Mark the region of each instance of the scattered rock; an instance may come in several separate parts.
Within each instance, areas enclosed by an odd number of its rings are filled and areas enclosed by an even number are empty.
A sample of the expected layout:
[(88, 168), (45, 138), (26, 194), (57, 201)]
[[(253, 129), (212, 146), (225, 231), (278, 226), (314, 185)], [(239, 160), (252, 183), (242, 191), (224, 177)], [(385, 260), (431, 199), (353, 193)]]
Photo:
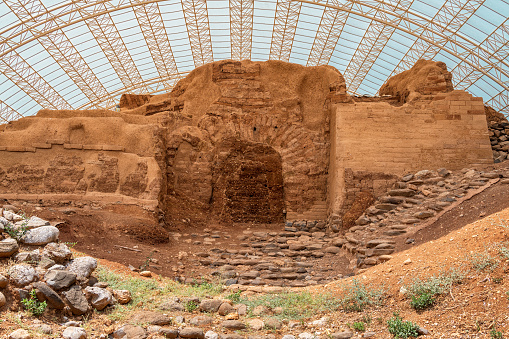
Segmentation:
[(89, 306), (84, 294), (79, 286), (73, 285), (69, 290), (62, 293), (70, 308), (72, 313), (75, 315), (82, 315), (88, 311)]
[(222, 322), (221, 326), (228, 329), (235, 330), (240, 330), (245, 328), (246, 327), (244, 323), (238, 320), (226, 320)]
[(85, 296), (90, 302), (93, 307), (98, 310), (103, 310), (106, 306), (112, 302), (112, 295), (107, 289), (96, 287), (86, 287), (84, 290)]
[(64, 331), (62, 335), (64, 339), (86, 339), (87, 335), (85, 329), (84, 329), (80, 327), (67, 327)]
[(202, 329), (194, 327), (188, 327), (181, 329), (179, 332), (179, 336), (183, 338), (202, 339), (206, 338), (205, 337), (205, 336)]
[(4, 306), (6, 303), (6, 299), (3, 293), (1, 291), (0, 294), (0, 308)]
[(353, 336), (353, 332), (348, 331), (345, 331), (341, 332), (336, 332), (331, 334), (331, 338), (334, 339), (348, 339), (352, 337)]
[(59, 229), (53, 226), (44, 226), (28, 230), (25, 234), (21, 239), (22, 242), (29, 245), (44, 245), (58, 240), (59, 234)]
[(45, 274), (44, 278), (47, 284), (52, 288), (56, 290), (60, 290), (68, 287), (72, 285), (76, 280), (76, 274), (74, 273), (63, 270), (50, 270)]
[(130, 339), (143, 339), (147, 338), (147, 334), (143, 327), (127, 324), (125, 325), (124, 325), (119, 329), (113, 333), (113, 338)]
[(9, 270), (9, 274), (10, 278), (14, 283), (16, 285), (21, 287), (25, 286), (34, 281), (36, 274), (34, 268), (28, 265), (24, 264), (18, 264), (13, 266)]
[(216, 332), (212, 331), (211, 332), (210, 330), (206, 332), (204, 338), (207, 339), (218, 339), (219, 336), (218, 335)]
[(28, 326), (33, 330), (39, 332), (43, 334), (49, 335), (53, 333), (53, 331), (51, 327), (49, 325), (45, 324), (35, 324)]
[(252, 329), (258, 331), (258, 330), (262, 330), (264, 328), (265, 324), (262, 319), (251, 319), (247, 321), (248, 326)]
[(152, 311), (142, 311), (135, 313), (130, 319), (132, 323), (143, 323), (162, 326), (167, 325), (171, 323), (171, 318), (168, 316), (158, 312)]
[(268, 318), (270, 319), (265, 320), (265, 327), (268, 329), (274, 330), (278, 330), (282, 328), (282, 323), (278, 319), (272, 318)]
[(63, 309), (65, 306), (65, 304), (61, 297), (52, 289), (49, 286), (42, 282), (37, 282), (33, 284), (34, 288), (38, 291), (38, 297), (40, 293), (47, 302), (49, 307), (57, 309)]
[(54, 243), (54, 242), (46, 245), (43, 250), (42, 254), (46, 256), (50, 259), (57, 263), (61, 264), (67, 260), (70, 260), (72, 257), (72, 253), (66, 244), (62, 243)]
[(7, 238), (0, 241), (0, 257), (9, 257), (13, 254), (18, 250), (18, 244), (16, 240), (11, 238)]
[(214, 319), (213, 318), (208, 316), (200, 315), (201, 316), (196, 316), (192, 318), (189, 320), (189, 324), (195, 326), (207, 326), (213, 323)]
[(25, 226), (27, 229), (31, 229), (40, 227), (45, 226), (49, 226), (50, 224), (49, 222), (40, 218), (36, 216), (31, 216), (26, 222)]
[(204, 312), (217, 312), (222, 303), (223, 303), (222, 300), (218, 299), (205, 299), (200, 302), (199, 309)]
[(125, 304), (129, 303), (132, 299), (131, 292), (128, 290), (113, 290), (113, 295), (117, 301), (121, 304)]
[(1, 274), (0, 275), (0, 288), (4, 288), (7, 287), (9, 281), (8, 278)]
[[(11, 339), (30, 339), (31, 337), (29, 332), (23, 329), (18, 329), (10, 333), (8, 338)], [(4, 210), (4, 214), (5, 216), (5, 212)]]
[(74, 259), (68, 267), (67, 270), (76, 274), (78, 280), (83, 280), (88, 278), (97, 267), (97, 260), (94, 258), (86, 256), (87, 257), (79, 257)]
[(218, 310), (218, 314), (222, 316), (226, 316), (228, 314), (235, 312), (235, 310), (231, 304), (227, 302), (223, 302), (219, 308)]

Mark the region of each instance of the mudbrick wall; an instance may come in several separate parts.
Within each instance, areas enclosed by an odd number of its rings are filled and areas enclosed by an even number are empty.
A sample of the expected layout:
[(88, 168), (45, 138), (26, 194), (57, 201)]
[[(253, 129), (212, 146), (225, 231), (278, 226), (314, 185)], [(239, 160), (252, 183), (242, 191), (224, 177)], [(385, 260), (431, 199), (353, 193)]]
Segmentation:
[(441, 63), (421, 61), (412, 69), (389, 80), (381, 90), (382, 97), (369, 98), (348, 96), (343, 76), (330, 66), (308, 67), (281, 62), (219, 61), (196, 69), (178, 83), (171, 93), (160, 95), (123, 95), (120, 101), (121, 113), (105, 110), (81, 111), (41, 111), (34, 117), (24, 118), (0, 127), (0, 197), (75, 201), (101, 201), (105, 203), (131, 203), (151, 207), (170, 226), (191, 220), (271, 223), (285, 220), (325, 220), (330, 213), (344, 213), (356, 201), (369, 201), (383, 192), (404, 172), (418, 169), (446, 167), (453, 169), (493, 161), (482, 101), (465, 92), (453, 91), (449, 73)]
[[(398, 96), (401, 92), (403, 96), (394, 102), (366, 102), (358, 101), (334, 106), (331, 122), (332, 140), (331, 165), (331, 209), (332, 213), (344, 214), (355, 201), (360, 192), (368, 192), (376, 197), (396, 182), (395, 176), (422, 169), (432, 169), (445, 168), (455, 170), (470, 166), (493, 163), (493, 156), (482, 98), (476, 98), (466, 92), (452, 90), (452, 86), (446, 83), (451, 78), (441, 64), (419, 78), (416, 74), (422, 73), (422, 68), (429, 67), (430, 63), (421, 62), (417, 63), (415, 73), (403, 73), (391, 80), (382, 88), (381, 93), (387, 93), (391, 87)], [(434, 84), (428, 86), (409, 81), (413, 79), (423, 79)], [(400, 89), (402, 82), (416, 90), (408, 92)]]

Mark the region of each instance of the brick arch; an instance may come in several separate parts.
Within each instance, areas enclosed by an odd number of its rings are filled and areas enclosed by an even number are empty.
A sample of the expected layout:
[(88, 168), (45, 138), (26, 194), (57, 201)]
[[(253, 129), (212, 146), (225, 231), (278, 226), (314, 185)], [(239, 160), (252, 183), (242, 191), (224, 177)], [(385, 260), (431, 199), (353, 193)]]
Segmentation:
[(263, 144), (274, 149), (281, 157), (282, 172), (286, 211), (289, 219), (326, 219), (327, 205), (327, 178), (329, 155), (329, 143), (328, 134), (321, 131), (314, 131), (306, 128), (298, 122), (285, 121), (282, 116), (257, 114), (205, 114), (197, 126), (207, 134), (207, 138), (212, 145), (219, 145), (224, 139), (232, 137), (247, 142)]

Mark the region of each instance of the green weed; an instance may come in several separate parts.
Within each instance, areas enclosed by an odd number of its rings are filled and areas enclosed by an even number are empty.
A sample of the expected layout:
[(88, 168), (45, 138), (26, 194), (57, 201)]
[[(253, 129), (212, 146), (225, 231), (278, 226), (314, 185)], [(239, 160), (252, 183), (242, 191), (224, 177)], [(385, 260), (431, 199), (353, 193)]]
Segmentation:
[(249, 314), (252, 315), (252, 311), (256, 307), (262, 305), (272, 309), (279, 307), (283, 308), (283, 312), (275, 316), (277, 318), (298, 320), (308, 318), (321, 312), (329, 312), (337, 310), (340, 306), (337, 300), (327, 295), (317, 294), (319, 295), (314, 295), (308, 292), (287, 292), (289, 293), (271, 294), (258, 296), (248, 299), (241, 299), (240, 302), (248, 306)]
[(392, 318), (387, 321), (388, 331), (396, 338), (401, 338), (416, 337), (419, 335), (418, 332), (419, 326), (409, 321), (403, 321), (401, 317), (400, 317), (398, 313), (394, 313)]
[(360, 332), (364, 332), (366, 330), (366, 326), (365, 323), (361, 322), (355, 322), (352, 324), (352, 328), (357, 331)]
[(129, 304), (123, 305), (116, 305), (115, 308), (109, 315), (112, 320), (117, 320), (123, 318), (128, 313), (136, 307), (144, 306), (151, 306), (154, 302), (154, 297), (158, 295), (161, 291), (161, 289), (155, 281), (136, 278), (117, 273), (111, 271), (100, 265), (95, 272), (99, 281), (107, 282), (112, 289), (130, 290), (131, 294), (132, 300)]
[(494, 328), (490, 331), (490, 335), (491, 339), (503, 339), (503, 334), (500, 330), (499, 332), (496, 328)]
[(471, 265), (472, 269), (479, 271), (488, 271), (490, 272), (494, 270), (498, 265), (498, 261), (496, 258), (492, 257), (487, 253), (483, 253), (473, 253), (467, 257), (467, 261), (469, 261)]
[(190, 313), (197, 309), (199, 305), (195, 302), (196, 301), (191, 300), (187, 302), (186, 302), (184, 306), (185, 310)]
[(352, 279), (352, 284), (347, 287), (345, 291), (345, 295), (339, 302), (342, 308), (346, 311), (355, 311), (359, 312), (364, 310), (366, 307), (374, 305), (380, 305), (383, 300), (383, 290), (371, 287), (367, 287), (356, 279)]
[(21, 300), (21, 302), (25, 308), (25, 309), (31, 313), (35, 316), (39, 316), (39, 315), (43, 314), (47, 306), (47, 305), (46, 301), (40, 302), (37, 298), (35, 289), (32, 289), (29, 295), (29, 298), (25, 298)]
[(435, 301), (435, 299), (432, 294), (428, 293), (426, 293), (416, 296), (411, 296), (411, 301), (410, 303), (411, 307), (417, 310), (423, 310), (433, 305)]
[(4, 225), (4, 230), (10, 237), (15, 239), (19, 241), (26, 234), (28, 230), (27, 226), (29, 219), (28, 219), (23, 216), (25, 218), (24, 220), (20, 226), (16, 226), (9, 222), (5, 227)]
[(464, 277), (456, 271), (454, 270), (444, 273), (437, 276), (432, 276), (428, 279), (422, 280), (419, 278), (414, 279), (411, 285), (407, 286), (408, 296), (411, 300), (410, 304), (412, 308), (419, 310), (423, 310), (432, 306), (436, 300), (436, 296), (448, 292), (454, 284), (460, 283)]
[(242, 291), (240, 290), (233, 292), (227, 296), (226, 295), (226, 299), (228, 299), (232, 301), (234, 303), (238, 303), (240, 302), (240, 298)]

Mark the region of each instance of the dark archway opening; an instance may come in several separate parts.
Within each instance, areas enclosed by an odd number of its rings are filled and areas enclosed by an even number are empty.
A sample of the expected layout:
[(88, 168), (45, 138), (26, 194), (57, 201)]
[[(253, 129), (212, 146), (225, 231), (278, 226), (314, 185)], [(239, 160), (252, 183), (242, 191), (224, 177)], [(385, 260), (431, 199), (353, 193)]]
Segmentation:
[(224, 221), (238, 222), (275, 223), (283, 222), (284, 198), (281, 158), (278, 152), (271, 147), (260, 143), (255, 143), (233, 139), (226, 139), (217, 148), (217, 156), (213, 173), (213, 200), (212, 204), (214, 212)]

